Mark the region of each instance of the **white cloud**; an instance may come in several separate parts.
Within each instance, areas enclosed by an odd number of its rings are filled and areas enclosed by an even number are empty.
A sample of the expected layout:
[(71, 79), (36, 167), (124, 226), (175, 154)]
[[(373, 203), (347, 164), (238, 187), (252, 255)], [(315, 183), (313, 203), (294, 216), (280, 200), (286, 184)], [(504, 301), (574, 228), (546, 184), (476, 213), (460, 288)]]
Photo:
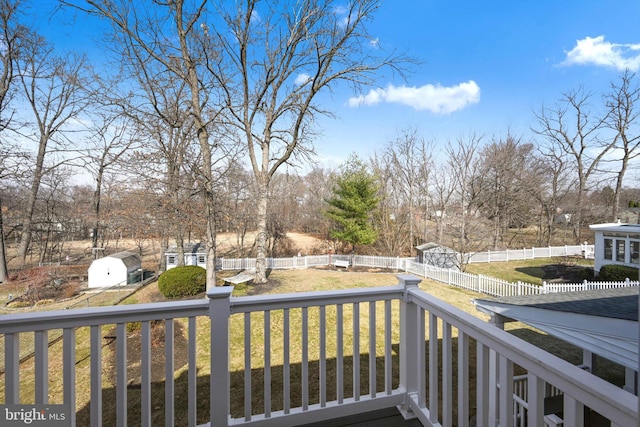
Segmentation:
[(440, 85), (433, 85), (429, 84), (419, 87), (396, 86), (390, 85), (385, 89), (379, 88), (371, 90), (367, 95), (349, 98), (348, 106), (356, 107), (362, 105), (375, 105), (382, 102), (395, 103), (406, 105), (418, 110), (427, 110), (437, 114), (448, 114), (464, 108), (472, 104), (478, 103), (480, 99), (480, 88), (473, 80), (450, 87), (444, 87)]
[(301, 86), (305, 84), (311, 80), (311, 76), (305, 73), (302, 73), (298, 75), (295, 80), (294, 83), (296, 86)]
[(637, 72), (640, 68), (640, 44), (617, 44), (605, 41), (603, 35), (592, 38), (588, 36), (581, 40), (577, 40), (575, 47), (567, 53), (564, 65), (592, 65), (609, 67), (622, 71), (629, 69)]

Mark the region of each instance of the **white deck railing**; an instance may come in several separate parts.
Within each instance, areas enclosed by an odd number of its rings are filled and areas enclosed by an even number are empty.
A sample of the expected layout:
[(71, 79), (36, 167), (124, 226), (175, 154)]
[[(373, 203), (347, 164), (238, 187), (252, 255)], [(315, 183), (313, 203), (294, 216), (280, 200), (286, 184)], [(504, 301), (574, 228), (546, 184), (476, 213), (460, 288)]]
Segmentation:
[[(398, 286), (250, 297), (231, 297), (231, 286), (211, 289), (206, 300), (4, 315), (0, 327), (5, 340), (3, 403), (67, 404), (72, 413), (89, 413), (84, 424), (125, 426), (129, 418), (131, 425), (174, 425), (177, 416), (190, 424), (278, 426), (299, 425), (398, 405), (406, 416), (416, 416), (426, 426), (466, 425), (474, 415), (478, 426), (514, 426), (518, 415), (526, 417), (529, 426), (551, 425), (552, 417), (544, 413), (544, 399), (550, 386), (563, 393), (563, 425), (580, 426), (585, 406), (597, 411), (617, 426), (638, 425), (638, 397), (435, 298), (418, 289), (419, 277), (400, 274)], [(31, 367), (20, 369), (19, 334), (33, 334), (37, 347)], [(132, 362), (127, 339), (132, 322), (140, 322), (140, 359)], [(151, 362), (164, 356), (163, 400), (160, 404)], [(518, 399), (515, 365), (527, 373), (526, 409)], [(114, 405), (104, 405), (105, 371), (113, 371)], [(54, 329), (62, 329), (61, 353), (47, 346), (47, 335)], [(160, 322), (165, 333), (162, 347), (152, 339), (152, 323)], [(133, 362), (140, 365), (139, 378), (129, 374)], [(113, 328), (113, 347), (105, 347), (104, 340)], [(177, 347), (186, 355), (186, 362), (176, 362)], [(91, 385), (88, 390), (76, 388), (85, 381)], [(158, 407), (164, 407), (164, 415), (157, 419)], [(470, 381), (475, 370), (477, 381)]]

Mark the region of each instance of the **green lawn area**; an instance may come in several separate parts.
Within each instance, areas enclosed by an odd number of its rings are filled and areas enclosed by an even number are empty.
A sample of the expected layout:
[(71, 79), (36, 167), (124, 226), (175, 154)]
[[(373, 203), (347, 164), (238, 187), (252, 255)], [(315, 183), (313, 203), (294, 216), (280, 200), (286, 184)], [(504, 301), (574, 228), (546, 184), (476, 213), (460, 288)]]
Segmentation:
[(466, 272), (474, 274), (479, 274), (514, 282), (520, 281), (538, 285), (542, 285), (543, 280), (548, 280), (565, 276), (571, 281), (581, 282), (585, 277), (580, 275), (589, 274), (583, 271), (593, 267), (593, 260), (589, 260), (574, 258), (554, 257), (556, 258), (541, 258), (528, 260), (486, 263), (476, 263), (468, 264), (466, 268)]

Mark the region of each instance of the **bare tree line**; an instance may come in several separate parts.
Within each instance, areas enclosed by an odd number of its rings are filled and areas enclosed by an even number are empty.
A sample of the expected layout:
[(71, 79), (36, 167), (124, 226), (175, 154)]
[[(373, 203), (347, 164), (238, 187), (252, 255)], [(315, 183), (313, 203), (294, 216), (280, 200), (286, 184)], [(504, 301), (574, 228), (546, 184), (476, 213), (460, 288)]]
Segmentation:
[[(345, 83), (357, 89), (371, 83), (381, 70), (401, 71), (413, 60), (395, 52), (380, 54), (361, 48), (370, 41), (366, 24), (380, 4), (373, 0), (354, 1), (343, 15), (336, 14), (331, 2), (297, 1), (286, 7), (250, 1), (238, 8), (203, 0), (144, 3), (129, 1), (63, 1), (64, 6), (106, 22), (108, 30), (101, 35), (117, 66), (108, 72), (94, 70), (86, 57), (60, 54), (24, 21), (22, 0), (0, 0), (1, 60), (0, 119), (0, 281), (7, 281), (7, 245), (17, 248), (18, 263), (53, 261), (65, 254), (64, 243), (71, 239), (91, 239), (95, 254), (118, 238), (159, 239), (162, 251), (175, 242), (180, 256), (187, 241), (207, 242), (209, 284), (215, 283), (216, 235), (220, 232), (234, 232), (239, 247), (252, 243), (251, 254), (259, 258), (257, 283), (266, 279), (265, 257), (296, 251), (286, 239), (287, 230), (317, 234), (328, 241), (319, 251), (340, 249), (328, 236), (332, 225), (324, 213), (337, 170), (313, 166), (316, 117), (332, 114), (317, 101), (317, 95)], [(522, 246), (524, 230), (534, 230), (536, 244), (552, 244), (561, 230), (565, 239), (580, 243), (587, 222), (617, 220), (625, 203), (639, 196), (624, 186), (639, 150), (638, 100), (640, 96), (637, 75), (625, 71), (607, 93), (596, 95), (581, 87), (561, 95), (552, 107), (543, 106), (532, 115), (532, 139), (510, 133), (489, 136), (470, 133), (449, 141), (428, 141), (415, 129), (403, 129), (367, 162), (380, 181), (380, 202), (372, 222), (380, 237), (369, 250), (387, 255), (415, 255), (415, 245), (429, 241), (453, 247), (460, 252)], [(258, 230), (256, 242), (245, 242), (248, 231)], [(78, 175), (91, 178), (91, 184), (78, 184)], [(17, 105), (28, 105), (28, 113), (17, 114)], [(559, 213), (566, 215), (564, 224), (557, 223)]]

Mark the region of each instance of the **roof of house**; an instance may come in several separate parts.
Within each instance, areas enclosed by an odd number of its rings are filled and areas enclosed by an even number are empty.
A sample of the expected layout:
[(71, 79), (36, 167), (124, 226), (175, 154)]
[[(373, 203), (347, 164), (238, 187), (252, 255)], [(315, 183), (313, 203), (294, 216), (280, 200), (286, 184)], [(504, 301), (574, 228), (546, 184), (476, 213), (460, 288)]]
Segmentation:
[(493, 298), (489, 300), (479, 299), (475, 301), (490, 301), (494, 303), (533, 307), (541, 309), (566, 312), (627, 320), (638, 321), (638, 296), (639, 290), (637, 286), (630, 287), (574, 292), (551, 293), (538, 295), (520, 296)]
[(513, 320), (522, 322), (574, 345), (634, 370), (638, 369), (638, 311), (639, 289), (637, 285), (631, 287), (564, 293), (553, 293), (538, 295), (477, 299), (472, 300), (478, 310), (506, 321)]
[(594, 231), (607, 231), (611, 232), (632, 233), (640, 233), (640, 224), (624, 223), (618, 222), (611, 223), (595, 224), (589, 225), (589, 228)]
[[(201, 242), (193, 243), (189, 242), (183, 244), (184, 252), (185, 254), (194, 253), (205, 253), (206, 249), (205, 245)], [(167, 254), (177, 254), (177, 244), (171, 244), (164, 253)]]

